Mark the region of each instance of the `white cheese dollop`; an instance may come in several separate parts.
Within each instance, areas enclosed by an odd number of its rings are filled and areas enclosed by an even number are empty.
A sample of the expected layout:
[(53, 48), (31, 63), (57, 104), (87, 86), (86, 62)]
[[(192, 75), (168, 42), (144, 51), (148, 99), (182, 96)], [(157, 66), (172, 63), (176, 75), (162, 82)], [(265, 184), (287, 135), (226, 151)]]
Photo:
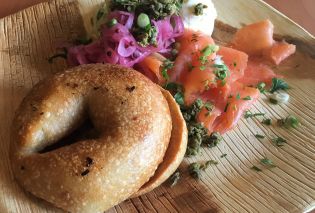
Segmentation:
[[(182, 9), (180, 13), (183, 19), (185, 28), (189, 28), (196, 31), (200, 31), (207, 35), (211, 36), (213, 32), (215, 19), (217, 18), (217, 13), (215, 8), (212, 2), (212, 0), (185, 0), (183, 4)], [(208, 7), (203, 9), (203, 15), (196, 16), (194, 12), (195, 7), (198, 3), (202, 3), (202, 4), (207, 6)]]

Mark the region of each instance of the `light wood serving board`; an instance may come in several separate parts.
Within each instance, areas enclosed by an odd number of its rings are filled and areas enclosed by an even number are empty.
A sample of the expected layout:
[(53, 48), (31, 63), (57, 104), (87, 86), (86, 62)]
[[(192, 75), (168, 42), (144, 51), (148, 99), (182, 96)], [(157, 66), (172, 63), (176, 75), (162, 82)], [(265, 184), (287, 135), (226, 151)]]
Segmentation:
[[(261, 19), (270, 18), (274, 24), (277, 34), (286, 37), (298, 46), (298, 52), (281, 66), (276, 68), (280, 74), (284, 75), (292, 88), (288, 91), (291, 97), (289, 104), (278, 106), (270, 105), (265, 96), (253, 106), (252, 112), (266, 112), (267, 116), (274, 120), (293, 114), (300, 118), (302, 125), (298, 130), (287, 130), (276, 126), (268, 127), (262, 125), (258, 119), (242, 119), (234, 130), (226, 134), (223, 141), (218, 147), (210, 149), (204, 149), (199, 157), (186, 159), (180, 167), (183, 172), (190, 162), (213, 159), (220, 163), (208, 169), (199, 181), (190, 178), (185, 172), (179, 184), (172, 188), (165, 185), (158, 188), (152, 192), (138, 198), (128, 200), (113, 208), (108, 212), (300, 212), (307, 211), (315, 206), (315, 39), (300, 27), (261, 1), (257, 0), (214, 0), (219, 14), (218, 19), (234, 27), (239, 27), (243, 24), (254, 22)], [(61, 59), (52, 64), (47, 63), (47, 58), (55, 52), (56, 47), (85, 34), (83, 16), (87, 27), (90, 15), (101, 0), (57, 0), (35, 6), (0, 20), (0, 213), (29, 213), (63, 212), (51, 205), (24, 192), (15, 182), (11, 172), (8, 152), (10, 140), (9, 136), (11, 121), (15, 110), (23, 97), (38, 81), (55, 72), (63, 70), (67, 67)], [(287, 139), (288, 143), (283, 148), (277, 148), (267, 139), (259, 141), (253, 135), (257, 133), (265, 134), (270, 137), (277, 135)], [(258, 173), (250, 169), (254, 165), (258, 165), (260, 159), (266, 156), (273, 161), (278, 167)], [(219, 41), (224, 43), (231, 37), (233, 29), (222, 25), (218, 23), (214, 37)], [(223, 154), (227, 154), (226, 158), (219, 158)]]

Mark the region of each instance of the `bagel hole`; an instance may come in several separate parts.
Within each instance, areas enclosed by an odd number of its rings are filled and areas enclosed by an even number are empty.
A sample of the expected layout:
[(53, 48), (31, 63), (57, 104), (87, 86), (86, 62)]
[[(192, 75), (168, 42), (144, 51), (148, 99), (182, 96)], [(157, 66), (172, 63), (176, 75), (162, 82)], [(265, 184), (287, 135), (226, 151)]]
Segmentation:
[(44, 148), (44, 149), (38, 152), (41, 154), (46, 153), (51, 151), (56, 150), (62, 147), (68, 146), (77, 142), (79, 142), (83, 140), (95, 139), (99, 137), (101, 135), (100, 134), (94, 126), (91, 120), (89, 119), (88, 118), (85, 122), (70, 134), (66, 136), (57, 142)]

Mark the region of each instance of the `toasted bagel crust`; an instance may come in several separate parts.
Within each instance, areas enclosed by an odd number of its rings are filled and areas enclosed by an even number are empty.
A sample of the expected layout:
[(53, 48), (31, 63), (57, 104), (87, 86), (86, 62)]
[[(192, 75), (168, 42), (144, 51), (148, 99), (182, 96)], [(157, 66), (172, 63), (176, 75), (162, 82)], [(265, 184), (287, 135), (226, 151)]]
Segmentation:
[(188, 138), (188, 134), (187, 130), (186, 123), (183, 117), (179, 106), (174, 99), (171, 94), (167, 91), (162, 89), (162, 92), (168, 103), (171, 114), (172, 120), (172, 130), (170, 142), (166, 152), (164, 156), (163, 160), (155, 172), (154, 176), (151, 177), (149, 181), (144, 184), (132, 197), (137, 197), (149, 192), (167, 180), (176, 170), (179, 166), (183, 159), (185, 155), (187, 146)]
[[(133, 70), (114, 65), (107, 65), (98, 64), (80, 66), (55, 75), (36, 85), (23, 101), (16, 113), (12, 128), (11, 159), (15, 176), (20, 185), (33, 194), (50, 202), (66, 211), (75, 212), (102, 212), (126, 199), (138, 191), (140, 187), (148, 181), (155, 171), (162, 160), (170, 140), (172, 125), (168, 104), (158, 87), (141, 74)], [(75, 130), (88, 116), (100, 134), (97, 139), (85, 140), (44, 153), (40, 153), (43, 148), (55, 143)]]

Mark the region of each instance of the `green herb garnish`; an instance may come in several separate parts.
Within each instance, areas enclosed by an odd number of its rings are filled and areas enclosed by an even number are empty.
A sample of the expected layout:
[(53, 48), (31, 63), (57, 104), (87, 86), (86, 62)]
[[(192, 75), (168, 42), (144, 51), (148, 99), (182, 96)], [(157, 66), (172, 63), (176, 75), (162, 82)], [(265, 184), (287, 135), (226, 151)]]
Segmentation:
[(251, 100), (251, 97), (249, 96), (247, 96), (242, 99), (244, 100)]
[(168, 83), (165, 85), (165, 89), (171, 92), (174, 96), (174, 98), (179, 105), (182, 106), (184, 105), (184, 98), (183, 87), (180, 85), (176, 83), (172, 82), (173, 83)]
[(177, 92), (174, 96), (175, 101), (180, 105), (183, 105), (184, 103), (184, 94), (181, 92)]
[(205, 65), (208, 61), (208, 57), (219, 50), (219, 46), (215, 45), (209, 45), (206, 47), (202, 50), (201, 49), (201, 54), (202, 54), (199, 59), (202, 65)]
[(275, 146), (279, 147), (284, 146), (287, 142), (284, 138), (280, 137), (276, 137), (278, 138), (275, 138), (271, 140)]
[(290, 127), (291, 129), (291, 127), (296, 129), (297, 128), (299, 127), (300, 123), (298, 119), (294, 116), (292, 115), (290, 115), (284, 119), (279, 119), (277, 123), (278, 123), (279, 126), (283, 126), (289, 129)]
[(223, 154), (219, 157), (221, 158), (225, 158), (227, 155), (228, 154)]
[(222, 81), (229, 75), (229, 71), (228, 67), (224, 64), (220, 65), (222, 64), (219, 65), (215, 64), (213, 65), (215, 69), (213, 70), (215, 71), (213, 71), (216, 76), (216, 77), (218, 80), (222, 80)]
[(246, 111), (244, 115), (245, 119), (250, 118), (261, 116), (265, 116), (265, 113), (251, 113), (250, 111)]
[(240, 100), (241, 97), (239, 93), (236, 95), (236, 100)]
[(270, 91), (270, 93), (273, 93), (279, 90), (285, 90), (289, 89), (289, 85), (282, 79), (277, 78), (273, 78), (272, 81), (272, 85)]
[(261, 122), (264, 124), (270, 126), (272, 124), (272, 120), (270, 119), (265, 119)]
[(270, 168), (275, 167), (276, 167), (271, 159), (269, 159), (265, 157), (266, 158), (261, 159), (260, 162), (262, 164), (265, 166), (272, 167)]
[(196, 16), (203, 15), (203, 10), (207, 8), (208, 8), (208, 6), (201, 3), (198, 3), (194, 8), (194, 13)]
[(170, 187), (171, 187), (175, 186), (178, 182), (180, 178), (180, 172), (179, 171), (175, 171), (169, 178)]
[(261, 172), (262, 171), (259, 167), (255, 166), (252, 166), (251, 169), (257, 171), (257, 172)]
[(206, 170), (210, 165), (217, 165), (218, 163), (218, 162), (214, 160), (210, 160), (204, 163), (193, 163), (189, 165), (188, 169), (189, 173), (192, 177), (196, 179), (200, 179), (201, 177), (201, 172)]
[(264, 139), (266, 137), (263, 135), (257, 134), (254, 136), (258, 139)]
[(256, 88), (260, 91), (260, 93), (264, 94), (266, 92), (266, 88), (265, 90), (266, 84), (263, 82), (262, 82), (258, 84)]
[(279, 103), (278, 100), (275, 99), (270, 97), (269, 99), (270, 103), (277, 105)]

